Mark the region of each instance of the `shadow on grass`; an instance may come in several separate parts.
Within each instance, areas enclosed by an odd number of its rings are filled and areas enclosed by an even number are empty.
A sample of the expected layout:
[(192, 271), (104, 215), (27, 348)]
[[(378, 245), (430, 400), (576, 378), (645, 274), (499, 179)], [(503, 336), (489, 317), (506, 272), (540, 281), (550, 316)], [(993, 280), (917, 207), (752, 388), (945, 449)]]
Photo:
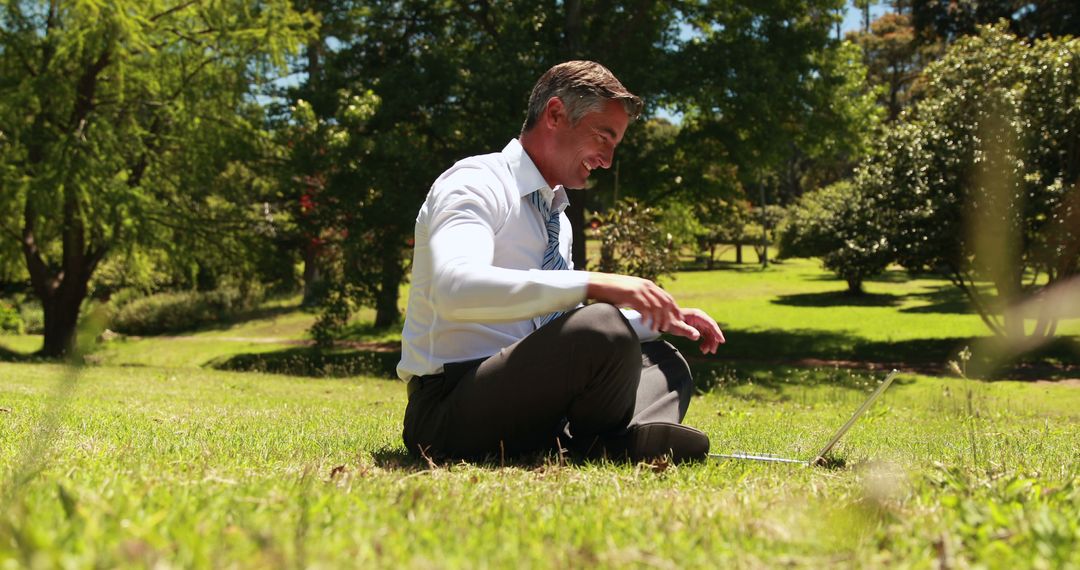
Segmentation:
[(210, 361), (207, 366), (221, 370), (278, 374), (312, 377), (345, 377), (362, 375), (397, 380), (396, 367), (400, 357), (400, 352), (353, 350), (321, 350), (311, 347), (297, 347), (272, 352), (239, 354), (221, 358)]
[[(777, 329), (742, 331), (728, 329), (728, 341), (715, 356), (701, 356), (694, 342), (680, 338), (669, 339), (687, 357), (698, 378), (712, 378), (699, 383), (699, 389), (708, 390), (720, 383), (725, 370), (764, 386), (779, 386), (790, 382), (839, 384), (850, 383), (855, 387), (881, 372), (892, 368), (934, 375), (948, 374), (947, 363), (966, 347), (975, 347), (978, 340), (960, 337), (895, 341), (871, 341), (849, 334), (808, 329), (784, 330)], [(319, 349), (312, 347), (294, 347), (271, 352), (238, 354), (213, 360), (206, 365), (215, 369), (315, 377), (342, 377), (363, 375), (396, 380), (396, 367), (400, 357), (400, 351), (358, 348)], [(1005, 363), (996, 363), (986, 378), (1057, 380), (1080, 377), (1080, 341), (1063, 337), (1040, 349)], [(998, 354), (980, 354), (977, 349), (970, 366), (976, 370), (980, 361), (995, 358)], [(827, 374), (838, 370), (843, 373), (840, 377)]]
[[(975, 347), (979, 339), (960, 337), (895, 341), (873, 341), (847, 334), (809, 329), (783, 330), (777, 329), (742, 331), (732, 329), (725, 331), (728, 341), (715, 356), (702, 357), (694, 343), (682, 338), (671, 340), (687, 358), (698, 377), (713, 376), (726, 367), (732, 369), (734, 375), (755, 378), (765, 387), (785, 366), (792, 370), (821, 368), (883, 371), (892, 368), (938, 375), (948, 374), (947, 362), (958, 359), (958, 353), (966, 347)], [(977, 349), (969, 366), (973, 369), (989, 370), (986, 379), (1055, 380), (1077, 378), (1080, 374), (1080, 342), (1070, 338), (1059, 338), (1043, 347), (1006, 362), (995, 362), (991, 365), (978, 365), (996, 360), (1001, 354), (994, 351), (981, 353)], [(710, 380), (698, 386), (706, 390), (716, 383)], [(802, 382), (813, 382), (814, 378), (804, 378)]]
[(899, 295), (872, 293), (852, 294), (846, 290), (842, 291), (831, 291), (825, 292), (782, 295), (772, 301), (773, 304), (801, 307), (823, 307), (846, 306), (881, 307), (894, 307), (899, 305), (904, 297)]
[(397, 447), (393, 448), (385, 448), (377, 450), (372, 453), (375, 465), (380, 468), (393, 471), (416, 472), (423, 471), (429, 469), (430, 465), (427, 461), (417, 454), (412, 454), (406, 451), (405, 447)]
[(590, 462), (579, 459), (574, 459), (570, 454), (558, 455), (554, 449), (507, 456), (503, 458), (493, 455), (478, 459), (438, 458), (429, 460), (418, 453), (410, 453), (403, 447), (377, 449), (372, 454), (375, 465), (385, 470), (413, 473), (427, 471), (433, 469), (452, 469), (456, 466), (465, 466), (489, 469), (507, 468), (529, 470), (536, 470), (569, 465), (583, 465)]
[[(820, 366), (810, 367), (757, 362), (739, 362), (726, 364), (701, 363), (693, 367), (695, 388), (701, 393), (720, 392), (739, 399), (761, 403), (786, 402), (792, 399), (785, 387), (827, 386), (831, 388), (868, 394), (878, 387), (879, 383), (885, 378), (888, 368), (863, 369)], [(893, 384), (904, 385), (913, 381), (897, 378)]]
[[(917, 339), (898, 341), (870, 341), (856, 335), (812, 329), (774, 329), (743, 331), (733, 329), (725, 331), (728, 341), (711, 360), (751, 360), (779, 362), (807, 359), (838, 360), (852, 360), (874, 362), (942, 363), (972, 341), (966, 338)], [(685, 354), (692, 355), (697, 352), (694, 343), (678, 338), (676, 343)]]
[(47, 362), (48, 360), (41, 357), (36, 352), (30, 353), (26, 353), (12, 350), (0, 344), (0, 362), (23, 363), (36, 363)]
[[(918, 277), (913, 276), (904, 270), (889, 270), (878, 275), (864, 279), (864, 283), (887, 283), (894, 284), (908, 282)], [(830, 282), (835, 282), (839, 285), (846, 287), (846, 282), (835, 274), (830, 272), (826, 272), (821, 274), (803, 277), (807, 281)], [(935, 279), (938, 276), (928, 276)]]
[(398, 321), (389, 325), (380, 327), (375, 326), (373, 322), (357, 322), (351, 323), (344, 327), (336, 339), (343, 341), (378, 342), (395, 342), (400, 343), (401, 337), (401, 332), (404, 324), (403, 321)]
[[(760, 262), (756, 261), (752, 256), (742, 263), (737, 263), (733, 261), (714, 261), (711, 267), (704, 261), (691, 261), (680, 264), (679, 272), (727, 271), (741, 273), (761, 273), (764, 269)], [(783, 265), (783, 262), (778, 262), (770, 260), (770, 264)]]
[(950, 284), (936, 286), (928, 292), (912, 294), (912, 297), (925, 301), (927, 305), (899, 309), (903, 313), (930, 313), (953, 314), (973, 314), (974, 312), (966, 295), (958, 288)]

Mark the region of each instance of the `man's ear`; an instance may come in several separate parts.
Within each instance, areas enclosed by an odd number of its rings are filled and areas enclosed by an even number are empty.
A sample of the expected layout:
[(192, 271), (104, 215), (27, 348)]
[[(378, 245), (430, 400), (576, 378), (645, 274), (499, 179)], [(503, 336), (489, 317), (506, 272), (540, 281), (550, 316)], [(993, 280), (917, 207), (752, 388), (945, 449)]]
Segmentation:
[(542, 120), (546, 127), (553, 129), (560, 125), (563, 122), (568, 120), (566, 113), (565, 105), (559, 97), (552, 97), (548, 100), (542, 115)]

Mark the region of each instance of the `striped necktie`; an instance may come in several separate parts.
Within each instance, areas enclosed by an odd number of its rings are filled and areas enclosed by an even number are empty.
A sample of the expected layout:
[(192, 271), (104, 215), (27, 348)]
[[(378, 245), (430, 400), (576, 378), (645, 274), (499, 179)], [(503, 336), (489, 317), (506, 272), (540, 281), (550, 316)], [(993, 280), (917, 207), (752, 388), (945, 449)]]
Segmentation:
[[(560, 218), (561, 210), (552, 211), (545, 200), (541, 191), (537, 190), (530, 195), (531, 201), (537, 208), (543, 220), (545, 220), (548, 240), (543, 259), (542, 270), (564, 270), (568, 268), (567, 262), (559, 250)], [(552, 313), (535, 317), (533, 320), (537, 328), (542, 326), (561, 315), (561, 310)]]

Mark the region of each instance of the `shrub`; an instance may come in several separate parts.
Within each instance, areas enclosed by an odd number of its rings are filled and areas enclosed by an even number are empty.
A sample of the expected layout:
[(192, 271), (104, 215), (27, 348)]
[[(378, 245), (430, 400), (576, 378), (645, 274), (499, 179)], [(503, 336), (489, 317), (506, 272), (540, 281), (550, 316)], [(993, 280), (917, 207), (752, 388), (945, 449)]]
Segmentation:
[(0, 302), (0, 334), (23, 334), (24, 330), (24, 324), (21, 316), (16, 308), (8, 303)]
[(161, 293), (131, 301), (116, 310), (110, 320), (110, 329), (121, 333), (136, 335), (151, 335), (190, 330), (200, 326), (230, 319), (245, 311), (253, 309), (263, 296), (260, 290), (246, 293), (231, 287), (208, 292)]
[(44, 314), (42, 306), (37, 301), (26, 301), (18, 304), (18, 310), (24, 325), (24, 333), (29, 334), (43, 334), (44, 330)]
[(655, 281), (661, 276), (673, 274), (678, 268), (677, 250), (670, 236), (658, 225), (663, 216), (660, 210), (643, 206), (632, 200), (621, 200), (604, 217), (599, 232), (601, 240), (601, 257), (599, 271), (631, 275)]
[(861, 294), (863, 280), (883, 271), (895, 256), (886, 237), (887, 233), (873, 198), (860, 192), (860, 188), (847, 182), (840, 182), (806, 194), (788, 211), (788, 216), (780, 232), (780, 256), (785, 257), (821, 257), (824, 266), (846, 281), (851, 294)]
[[(1041, 342), (1056, 334), (1061, 313), (1041, 301), (1054, 290), (1067, 294), (1068, 280), (1080, 272), (1080, 193), (1077, 145), (1080, 117), (1080, 39), (1065, 37), (1034, 41), (1013, 35), (1001, 24), (954, 42), (943, 57), (924, 69), (920, 99), (885, 133), (856, 181), (866, 194), (879, 196), (880, 208), (892, 221), (897, 262), (912, 270), (931, 268), (942, 272), (963, 292), (995, 335), (1019, 340), (1017, 346), (1030, 346), (1029, 338)], [(1030, 329), (1025, 312), (1011, 309), (1025, 303), (1042, 304)]]

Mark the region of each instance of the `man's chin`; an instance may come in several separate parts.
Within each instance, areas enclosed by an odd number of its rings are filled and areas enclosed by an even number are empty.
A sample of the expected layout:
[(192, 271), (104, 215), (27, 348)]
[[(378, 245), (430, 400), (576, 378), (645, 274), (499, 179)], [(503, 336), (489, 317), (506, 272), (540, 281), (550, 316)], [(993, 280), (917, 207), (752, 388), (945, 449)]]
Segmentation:
[(564, 184), (564, 189), (575, 190), (580, 190), (588, 188), (588, 178), (583, 179), (569, 182)]

